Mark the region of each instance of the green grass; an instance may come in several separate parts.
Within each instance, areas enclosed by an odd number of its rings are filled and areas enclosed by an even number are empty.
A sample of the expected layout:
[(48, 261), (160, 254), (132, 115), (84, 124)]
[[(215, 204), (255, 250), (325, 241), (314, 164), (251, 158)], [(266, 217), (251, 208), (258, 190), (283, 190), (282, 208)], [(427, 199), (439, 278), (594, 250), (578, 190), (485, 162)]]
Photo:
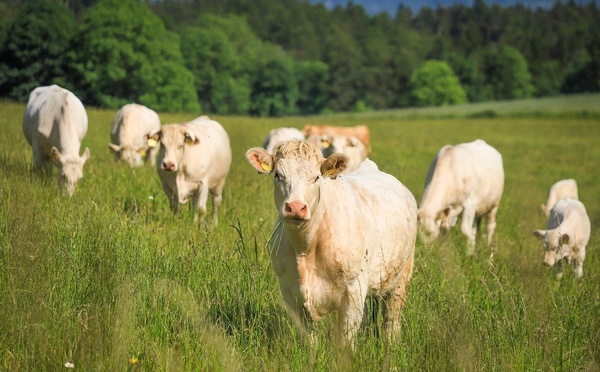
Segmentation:
[[(107, 146), (113, 111), (88, 109), (90, 127), (83, 144), (90, 147), (92, 156), (72, 199), (59, 194), (55, 181), (30, 174), (31, 152), (20, 129), (24, 105), (0, 101), (0, 323), (0, 369), (20, 371), (60, 370), (68, 360), (79, 370), (117, 371), (122, 370), (170, 371), (189, 370), (309, 370), (549, 371), (588, 371), (600, 369), (600, 208), (598, 167), (600, 156), (600, 120), (597, 116), (539, 115), (524, 117), (472, 118), (468, 111), (445, 118), (403, 118), (385, 113), (356, 114), (303, 118), (261, 119), (238, 117), (217, 117), (230, 134), (234, 159), (226, 187), (218, 228), (195, 223), (189, 210), (176, 217), (170, 211), (154, 168), (133, 169), (115, 162)], [(334, 353), (330, 340), (335, 316), (327, 317), (318, 327), (318, 344), (312, 351), (285, 311), (265, 245), (276, 219), (270, 177), (257, 175), (245, 161), (244, 151), (260, 144), (270, 128), (281, 126), (301, 127), (307, 123), (344, 125), (368, 124), (372, 131), (373, 157), (381, 169), (396, 176), (420, 199), (428, 166), (441, 145), (483, 138), (503, 153), (506, 175), (505, 191), (498, 215), (497, 242), (490, 248), (480, 243), (473, 258), (466, 258), (466, 242), (457, 230), (430, 245), (417, 241), (415, 269), (403, 318), (403, 333), (400, 343), (387, 347), (374, 332), (381, 324), (367, 321), (359, 335), (355, 355)], [(542, 266), (542, 247), (530, 232), (547, 224), (538, 209), (553, 181), (575, 178), (593, 224), (582, 281), (574, 281), (571, 270), (566, 270), (562, 281), (556, 281), (552, 271)], [(193, 115), (161, 114), (164, 123), (191, 119)]]

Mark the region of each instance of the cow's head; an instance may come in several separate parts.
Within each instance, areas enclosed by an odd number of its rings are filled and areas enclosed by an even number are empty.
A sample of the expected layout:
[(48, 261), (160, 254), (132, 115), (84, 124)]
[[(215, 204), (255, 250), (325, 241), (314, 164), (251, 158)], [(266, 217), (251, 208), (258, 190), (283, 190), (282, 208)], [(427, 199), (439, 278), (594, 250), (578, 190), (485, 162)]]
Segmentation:
[(51, 152), (51, 158), (58, 169), (57, 175), (56, 176), (59, 187), (66, 189), (69, 195), (72, 196), (77, 183), (83, 176), (83, 168), (90, 156), (90, 149), (86, 147), (82, 156), (64, 157), (56, 147), (52, 147)]
[(143, 161), (149, 148), (149, 145), (138, 146), (116, 145), (111, 143), (107, 146), (115, 153), (115, 157), (128, 163), (132, 167), (143, 166)]
[(348, 157), (342, 154), (334, 154), (324, 159), (318, 148), (305, 141), (293, 140), (276, 145), (272, 155), (262, 148), (252, 148), (246, 152), (246, 157), (249, 162), (259, 173), (274, 175), (274, 199), (280, 218), (289, 223), (297, 225), (310, 219), (319, 200), (320, 194), (319, 188), (323, 178), (334, 178), (345, 169), (348, 163)]
[(437, 238), (440, 232), (440, 227), (447, 231), (451, 227), (449, 222), (447, 219), (450, 211), (449, 207), (435, 214), (432, 214), (425, 210), (421, 208), (418, 211), (419, 231), (424, 238), (426, 240), (430, 242)]
[(544, 256), (543, 263), (548, 266), (553, 266), (562, 259), (568, 257), (570, 252), (570, 244), (572, 240), (570, 235), (566, 233), (561, 233), (556, 229), (549, 230), (533, 230), (533, 235), (541, 239), (544, 249)]
[(157, 164), (162, 171), (169, 172), (177, 172), (184, 154), (186, 146), (194, 146), (200, 144), (200, 139), (195, 135), (187, 124), (169, 124), (162, 126), (148, 135), (148, 147), (155, 147), (160, 143), (161, 148), (159, 154), (159, 161)]

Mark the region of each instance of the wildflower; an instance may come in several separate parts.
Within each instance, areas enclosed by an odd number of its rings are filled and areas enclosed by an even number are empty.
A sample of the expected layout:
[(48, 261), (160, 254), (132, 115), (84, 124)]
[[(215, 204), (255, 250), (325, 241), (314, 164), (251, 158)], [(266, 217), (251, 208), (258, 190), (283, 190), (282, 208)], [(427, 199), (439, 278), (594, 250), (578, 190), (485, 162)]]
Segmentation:
[(139, 363), (138, 362), (138, 358), (134, 356), (133, 355), (130, 359), (130, 363), (133, 364)]
[(73, 369), (75, 366), (73, 362), (70, 362), (68, 361), (63, 365), (67, 368)]

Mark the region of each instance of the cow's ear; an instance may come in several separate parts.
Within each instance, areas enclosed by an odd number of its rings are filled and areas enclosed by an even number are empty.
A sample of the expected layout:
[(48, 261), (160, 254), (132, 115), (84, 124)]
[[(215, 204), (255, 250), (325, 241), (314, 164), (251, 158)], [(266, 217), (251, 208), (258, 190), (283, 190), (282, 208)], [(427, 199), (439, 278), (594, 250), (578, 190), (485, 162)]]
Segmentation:
[(346, 169), (349, 163), (349, 159), (346, 155), (339, 153), (335, 153), (330, 156), (323, 161), (321, 165), (321, 174), (327, 177), (334, 178), (340, 173)]
[(259, 173), (268, 174), (272, 172), (273, 168), (273, 159), (271, 155), (264, 149), (259, 147), (255, 147), (248, 150), (245, 155), (248, 161)]
[(116, 152), (120, 151), (122, 147), (120, 145), (116, 145), (112, 143), (109, 143), (108, 145), (109, 149), (110, 149), (115, 152)]
[(187, 145), (191, 146), (199, 144), (200, 142), (199, 138), (198, 138), (190, 131), (186, 131), (185, 136), (184, 143)]
[(90, 149), (87, 147), (86, 147), (82, 156), (81, 155), (82, 164), (85, 164), (90, 157)]
[(570, 240), (570, 236), (566, 233), (564, 234), (560, 237), (560, 243), (563, 244), (568, 244)]
[(545, 236), (546, 232), (545, 230), (534, 230), (533, 233), (534, 236), (538, 238), (543, 238)]
[(162, 133), (160, 129), (156, 129), (148, 134), (146, 137), (147, 141), (147, 145), (152, 148), (156, 147), (158, 143), (160, 140)]
[(53, 146), (51, 149), (50, 154), (51, 159), (57, 163), (61, 163), (63, 162), (63, 158), (61, 153), (60, 152), (57, 148)]

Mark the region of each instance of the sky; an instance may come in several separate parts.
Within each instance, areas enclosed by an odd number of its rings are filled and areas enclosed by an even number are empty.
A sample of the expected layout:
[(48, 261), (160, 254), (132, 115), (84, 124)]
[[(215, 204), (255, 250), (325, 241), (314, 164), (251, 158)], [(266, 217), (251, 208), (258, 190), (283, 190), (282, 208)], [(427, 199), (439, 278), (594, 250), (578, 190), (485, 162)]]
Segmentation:
[[(439, 5), (448, 7), (454, 4), (464, 4), (471, 7), (473, 0), (352, 0), (353, 4), (361, 4), (368, 14), (373, 15), (386, 10), (391, 16), (395, 15), (397, 9), (400, 4), (411, 7), (414, 12), (418, 12), (421, 7), (425, 5), (435, 9)], [(489, 4), (498, 4), (504, 6), (510, 6), (518, 4), (522, 4), (533, 9), (540, 7), (545, 8), (550, 8), (557, 0), (485, 0)], [(313, 3), (324, 3), (328, 8), (332, 8), (336, 5), (340, 5), (345, 6), (350, 0), (309, 0)], [(594, 1), (600, 4), (600, 0), (576, 0), (577, 3), (584, 4)], [(569, 0), (562, 0), (563, 3)]]

